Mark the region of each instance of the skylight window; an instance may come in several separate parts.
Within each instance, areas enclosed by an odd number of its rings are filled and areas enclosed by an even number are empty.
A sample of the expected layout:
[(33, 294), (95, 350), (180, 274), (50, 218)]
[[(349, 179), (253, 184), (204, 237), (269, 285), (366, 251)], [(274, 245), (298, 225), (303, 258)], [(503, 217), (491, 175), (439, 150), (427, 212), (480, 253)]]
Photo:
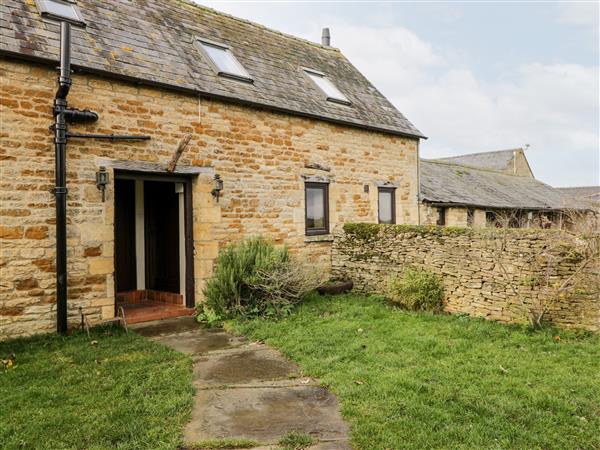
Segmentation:
[(36, 0), (38, 9), (42, 17), (57, 21), (62, 21), (70, 23), (76, 26), (85, 27), (86, 24), (79, 9), (73, 1), (67, 0)]
[(306, 73), (317, 86), (326, 94), (327, 100), (338, 103), (349, 105), (351, 104), (345, 95), (322, 73), (307, 69), (304, 69)]
[(253, 81), (250, 75), (235, 57), (227, 45), (214, 43), (209, 41), (199, 40), (200, 46), (212, 64), (218, 74), (223, 76), (230, 77), (247, 81)]

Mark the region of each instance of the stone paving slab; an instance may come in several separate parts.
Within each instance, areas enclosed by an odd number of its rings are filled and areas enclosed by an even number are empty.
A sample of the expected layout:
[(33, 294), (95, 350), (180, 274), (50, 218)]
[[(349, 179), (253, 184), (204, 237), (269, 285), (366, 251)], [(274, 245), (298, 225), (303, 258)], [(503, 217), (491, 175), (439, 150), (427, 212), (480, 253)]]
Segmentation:
[(191, 331), (173, 335), (160, 336), (152, 338), (181, 352), (194, 355), (202, 354), (208, 352), (238, 347), (246, 342), (245, 338), (234, 336), (221, 330), (218, 331), (209, 329), (200, 329), (196, 331)]
[(193, 316), (187, 316), (185, 317), (180, 317), (154, 321), (134, 324), (128, 326), (128, 328), (144, 336), (149, 337), (186, 332), (187, 331), (198, 330), (200, 326)]
[(194, 367), (194, 383), (198, 386), (209, 386), (236, 385), (242, 383), (247, 385), (257, 382), (296, 378), (301, 375), (300, 369), (293, 363), (274, 350), (265, 345), (247, 346), (236, 349), (207, 355), (198, 359)]
[(230, 438), (248, 438), (269, 443), (275, 442), (284, 435), (292, 431), (309, 434), (320, 440), (341, 440), (347, 437), (347, 426), (340, 417), (337, 399), (326, 388), (315, 386), (301, 387), (221, 389), (203, 390), (197, 391), (191, 421), (185, 429), (185, 441), (192, 442), (209, 439)]

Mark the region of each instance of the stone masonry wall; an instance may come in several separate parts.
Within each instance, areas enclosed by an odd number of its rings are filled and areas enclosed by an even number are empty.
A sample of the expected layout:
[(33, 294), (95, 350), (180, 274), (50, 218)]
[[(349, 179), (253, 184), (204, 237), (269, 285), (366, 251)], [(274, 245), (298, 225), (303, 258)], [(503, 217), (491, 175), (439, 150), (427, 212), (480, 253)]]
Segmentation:
[[(86, 74), (75, 74), (68, 100), (71, 107), (88, 108), (99, 114), (99, 121), (90, 125), (72, 125), (71, 131), (96, 133), (149, 134), (153, 140), (142, 142), (118, 142), (71, 139), (68, 146), (68, 310), (70, 324), (79, 323), (79, 307), (93, 322), (114, 317), (114, 173), (110, 163), (115, 160), (141, 161), (166, 164), (184, 135), (191, 132), (193, 138), (178, 164), (207, 168), (193, 183), (196, 302), (200, 301), (204, 281), (212, 275), (213, 263), (220, 247), (233, 240), (259, 234), (288, 244), (292, 250), (328, 270), (332, 236), (306, 238), (304, 227), (304, 176), (323, 176), (330, 180), (330, 226), (349, 221), (377, 222), (377, 182), (393, 182), (397, 187), (396, 203), (397, 223), (417, 223), (417, 140), (252, 108)], [(57, 74), (53, 67), (3, 59), (0, 70), (0, 339), (56, 329), (54, 200), (49, 191), (54, 183), (54, 142), (49, 128)], [(111, 179), (104, 204), (95, 185), (95, 173), (101, 165), (107, 166)], [(221, 174), (225, 184), (219, 203), (210, 195), (212, 174)], [(371, 186), (366, 194), (364, 185)]]
[[(387, 277), (401, 274), (406, 266), (421, 267), (437, 273), (443, 281), (445, 296), (445, 309), (452, 313), (462, 313), (504, 322), (524, 322), (527, 318), (527, 305), (540, 296), (540, 284), (534, 281), (544, 279), (545, 271), (542, 265), (532, 264), (530, 256), (539, 254), (542, 248), (557, 248), (555, 244), (560, 241), (560, 253), (572, 256), (563, 259), (557, 273), (552, 275), (551, 284), (561, 283), (577, 271), (581, 264), (582, 243), (554, 230), (504, 230), (508, 238), (500, 241), (495, 231), (458, 228), (372, 225), (364, 224), (348, 224), (337, 229), (332, 254), (332, 272), (335, 277), (352, 279), (358, 291), (370, 293), (384, 293)], [(596, 261), (579, 272), (577, 287), (567, 295), (549, 303), (548, 319), (560, 326), (600, 330), (600, 297), (597, 289), (600, 273), (600, 261)], [(510, 287), (515, 286), (519, 295)]]
[[(446, 207), (445, 210), (445, 225), (448, 226), (467, 227), (467, 208), (463, 207)], [(439, 208), (437, 207), (426, 204), (421, 204), (420, 207), (421, 220), (420, 225), (436, 225), (439, 214)], [(486, 221), (486, 211), (482, 209), (473, 209), (473, 228), (484, 228), (487, 226)]]

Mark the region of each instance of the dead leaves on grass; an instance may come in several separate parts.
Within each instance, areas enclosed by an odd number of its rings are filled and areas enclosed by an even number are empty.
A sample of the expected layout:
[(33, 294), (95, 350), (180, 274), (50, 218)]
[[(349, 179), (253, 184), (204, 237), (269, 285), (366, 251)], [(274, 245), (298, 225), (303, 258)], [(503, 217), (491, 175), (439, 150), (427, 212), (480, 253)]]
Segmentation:
[(6, 359), (1, 359), (0, 362), (0, 372), (5, 372), (12, 368), (14, 368), (15, 364), (16, 358), (14, 354), (10, 354)]

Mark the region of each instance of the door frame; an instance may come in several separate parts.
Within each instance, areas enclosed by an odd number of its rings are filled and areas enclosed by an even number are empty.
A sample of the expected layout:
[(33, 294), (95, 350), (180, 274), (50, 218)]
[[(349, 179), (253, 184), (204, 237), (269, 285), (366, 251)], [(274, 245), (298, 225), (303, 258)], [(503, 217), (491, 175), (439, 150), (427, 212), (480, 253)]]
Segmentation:
[[(185, 307), (190, 308), (195, 308), (194, 251), (193, 228), (193, 202), (192, 183), (193, 179), (197, 174), (184, 175), (168, 173), (115, 169), (114, 174), (114, 179), (122, 179), (182, 183), (184, 186), (184, 228), (185, 250)], [(116, 283), (114, 283), (114, 297), (116, 300)], [(115, 300), (115, 314), (117, 306)], [(116, 251), (114, 256), (116, 264)], [(116, 234), (116, 227), (114, 231)]]

